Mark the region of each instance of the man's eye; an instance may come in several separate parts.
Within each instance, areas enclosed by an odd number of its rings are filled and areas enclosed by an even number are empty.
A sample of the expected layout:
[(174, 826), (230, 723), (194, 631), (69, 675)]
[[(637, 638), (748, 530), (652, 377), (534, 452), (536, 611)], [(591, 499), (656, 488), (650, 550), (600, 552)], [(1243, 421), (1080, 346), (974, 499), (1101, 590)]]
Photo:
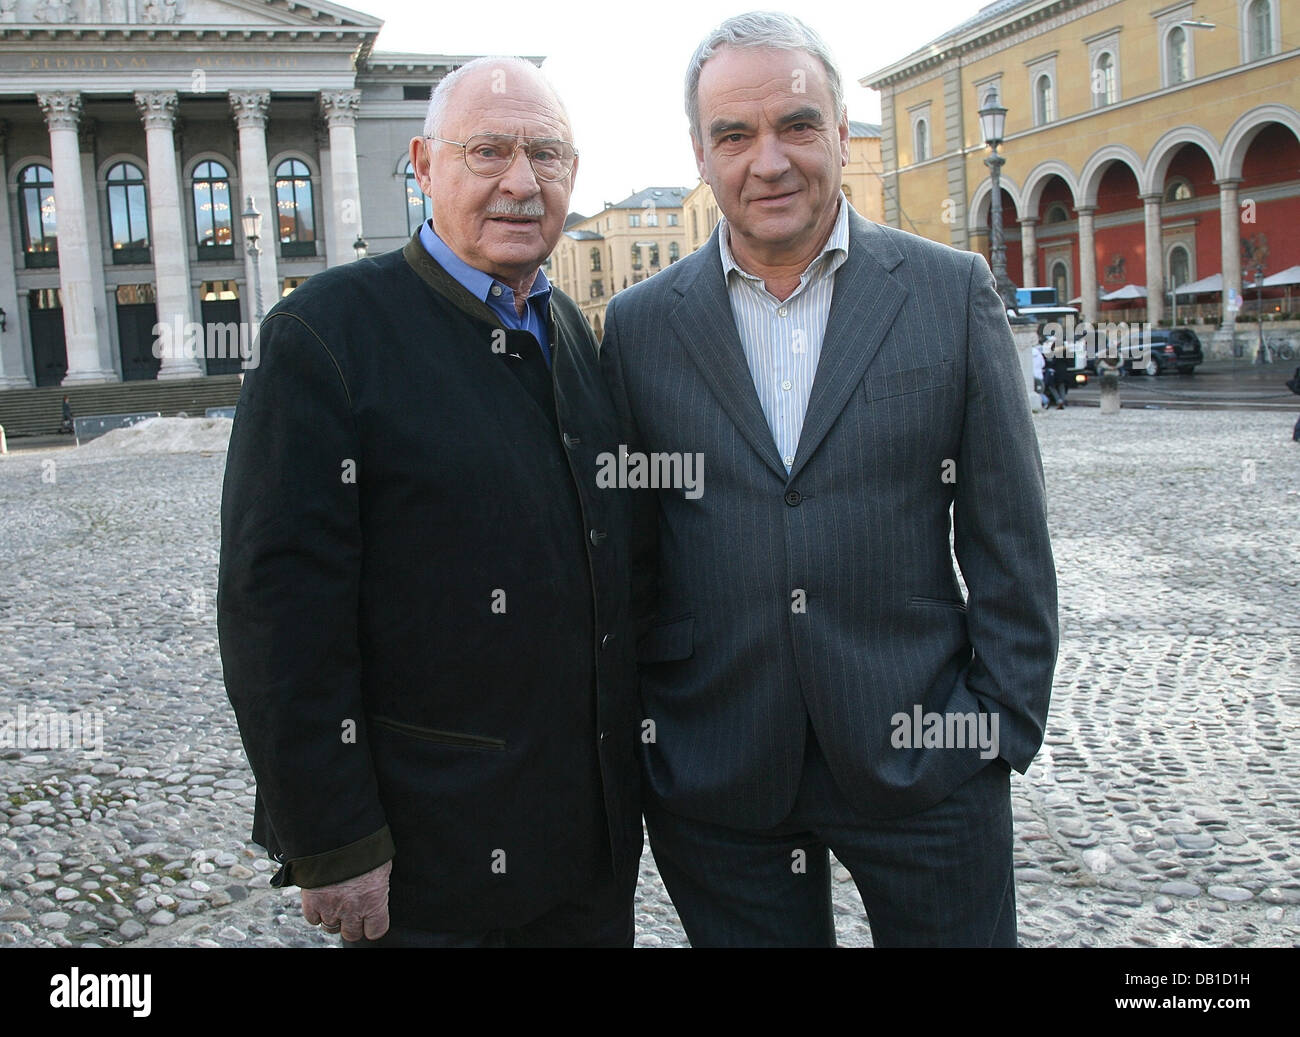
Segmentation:
[(473, 153), (477, 156), (485, 159), (489, 159), (499, 157), (500, 151), (495, 145), (478, 145), (473, 149)]
[(546, 162), (556, 161), (559, 157), (558, 151), (552, 148), (546, 147), (534, 149), (531, 156), (534, 160)]
[(743, 135), (738, 133), (734, 133), (723, 136), (718, 143), (729, 144), (735, 144), (741, 142), (743, 139)]

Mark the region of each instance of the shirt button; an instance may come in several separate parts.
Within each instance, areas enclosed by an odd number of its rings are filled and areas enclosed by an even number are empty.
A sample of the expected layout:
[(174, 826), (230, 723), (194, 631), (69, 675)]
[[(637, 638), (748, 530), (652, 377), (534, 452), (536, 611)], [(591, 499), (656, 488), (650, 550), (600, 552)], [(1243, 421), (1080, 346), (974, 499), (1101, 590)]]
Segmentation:
[(786, 317), (788, 313), (787, 307), (783, 306), (777, 309), (778, 316), (782, 317)]
[(784, 380), (781, 384), (781, 388), (786, 391), (792, 390), (792, 382), (789, 380)]
[(502, 287), (496, 284), (492, 284), (490, 291), (490, 294), (495, 297), (501, 296), (502, 292)]

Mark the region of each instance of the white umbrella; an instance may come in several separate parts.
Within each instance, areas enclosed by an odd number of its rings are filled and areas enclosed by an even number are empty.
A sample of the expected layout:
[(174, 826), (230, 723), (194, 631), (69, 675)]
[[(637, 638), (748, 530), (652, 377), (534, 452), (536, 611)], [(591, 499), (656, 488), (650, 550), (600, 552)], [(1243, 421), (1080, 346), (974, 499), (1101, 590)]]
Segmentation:
[(1145, 299), (1147, 295), (1146, 288), (1132, 284), (1127, 284), (1120, 288), (1101, 296), (1101, 301), (1115, 301), (1141, 299)]
[(1290, 267), (1268, 277), (1263, 280), (1263, 286), (1268, 287), (1281, 286), (1300, 285), (1300, 265)]
[(1219, 272), (1196, 281), (1177, 287), (1175, 294), (1179, 296), (1215, 293), (1222, 293), (1222, 276)]

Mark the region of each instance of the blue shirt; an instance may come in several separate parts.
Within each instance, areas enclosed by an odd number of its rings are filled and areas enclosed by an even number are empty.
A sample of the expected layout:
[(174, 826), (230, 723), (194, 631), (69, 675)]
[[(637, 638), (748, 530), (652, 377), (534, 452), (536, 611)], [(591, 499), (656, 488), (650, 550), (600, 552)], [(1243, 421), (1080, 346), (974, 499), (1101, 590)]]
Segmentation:
[(433, 259), (458, 282), (497, 314), (507, 329), (530, 331), (538, 343), (549, 367), (551, 356), (548, 331), (549, 303), (552, 288), (544, 272), (539, 269), (529, 294), (524, 314), (521, 318), (515, 310), (515, 294), (512, 288), (464, 262), (453, 252), (433, 229), (431, 220), (426, 220), (420, 230), (420, 240)]

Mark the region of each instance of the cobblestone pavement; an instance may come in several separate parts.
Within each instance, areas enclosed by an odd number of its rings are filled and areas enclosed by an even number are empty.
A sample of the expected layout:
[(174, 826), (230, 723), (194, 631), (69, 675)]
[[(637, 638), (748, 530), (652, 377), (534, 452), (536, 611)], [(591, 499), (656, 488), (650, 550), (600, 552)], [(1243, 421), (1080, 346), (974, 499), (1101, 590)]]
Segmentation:
[[(1289, 441), (1291, 418), (1267, 413), (1132, 411), (1105, 417), (1093, 408), (1038, 415), (1061, 592), (1062, 648), (1045, 746), (1027, 775), (1013, 778), (1020, 929), (1024, 945), (1296, 945), (1300, 937), (1300, 446)], [(81, 459), (69, 450), (50, 450), (0, 457), (0, 723), (26, 711), (102, 712), (104, 756), (73, 750), (0, 749), (0, 945), (337, 946), (338, 940), (308, 927), (297, 912), (297, 892), (270, 889), (271, 864), (247, 842), (253, 801), (251, 779), (221, 682), (214, 613), (219, 497), (224, 454)], [(638, 902), (638, 944), (682, 945), (685, 938), (646, 853)], [(861, 946), (871, 939), (853, 883), (837, 865), (833, 890), (840, 942)]]

